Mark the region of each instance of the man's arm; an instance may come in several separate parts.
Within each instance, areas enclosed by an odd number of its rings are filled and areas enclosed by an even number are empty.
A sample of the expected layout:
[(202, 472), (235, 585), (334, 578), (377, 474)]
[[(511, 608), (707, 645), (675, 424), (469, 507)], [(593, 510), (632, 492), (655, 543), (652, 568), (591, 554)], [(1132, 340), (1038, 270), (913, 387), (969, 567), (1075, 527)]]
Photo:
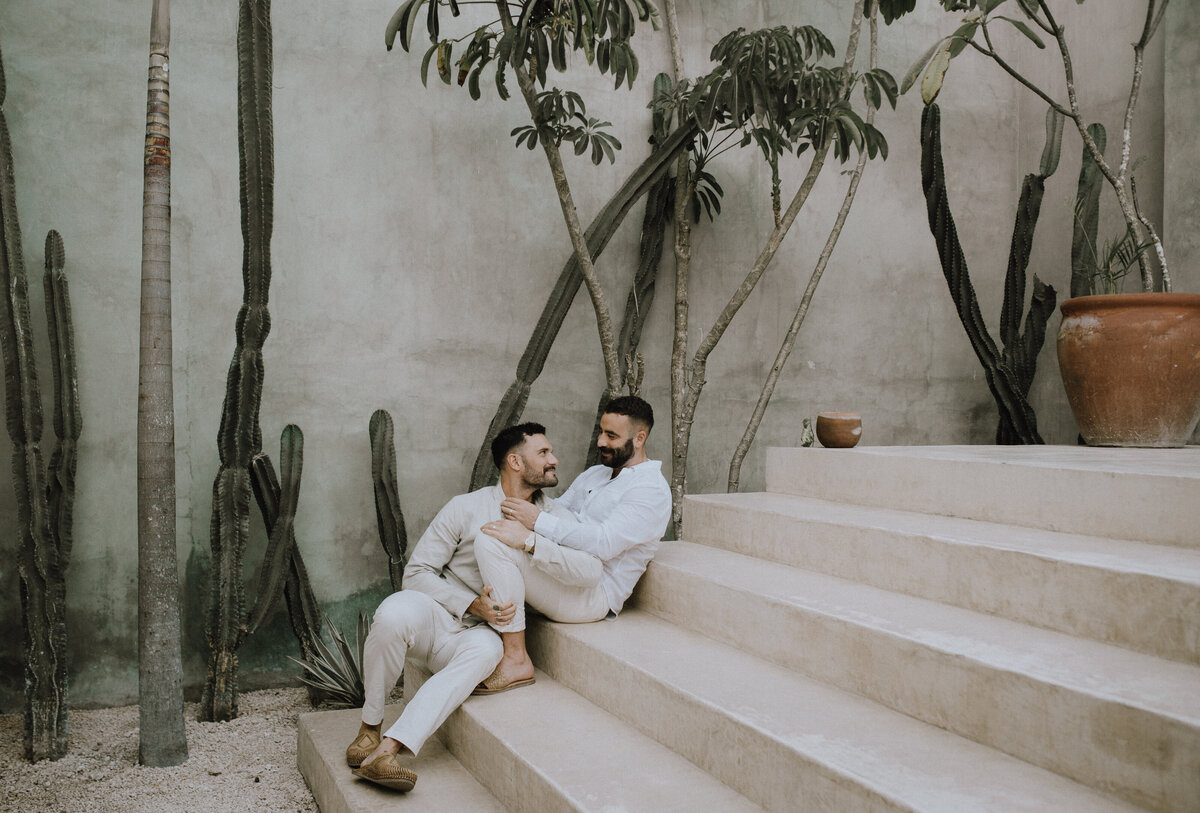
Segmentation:
[(635, 545), (660, 539), (665, 531), (670, 517), (669, 493), (665, 500), (657, 488), (648, 483), (632, 487), (623, 495), (607, 519), (600, 523), (576, 524), (545, 512), (538, 515), (535, 525), (536, 532), (559, 544), (592, 554), (604, 561), (614, 558)]
[(449, 580), (442, 573), (456, 552), (464, 530), (461, 526), (467, 513), (455, 498), (442, 508), (419, 539), (404, 570), (403, 581), (404, 588), (418, 590), (427, 594), (444, 607), (451, 615), (460, 620), (477, 598), (476, 593), (458, 582)]

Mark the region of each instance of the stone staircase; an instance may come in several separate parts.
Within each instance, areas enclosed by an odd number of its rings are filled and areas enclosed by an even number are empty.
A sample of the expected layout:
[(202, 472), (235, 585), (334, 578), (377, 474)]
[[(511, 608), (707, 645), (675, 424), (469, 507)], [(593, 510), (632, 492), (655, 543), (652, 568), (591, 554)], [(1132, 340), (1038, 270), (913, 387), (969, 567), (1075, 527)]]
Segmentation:
[[(472, 698), (442, 726), (440, 746), (419, 758), (420, 783), (402, 804), (410, 810), (611, 811), (1200, 811), (1200, 450), (1108, 450), (1067, 447), (868, 447), (854, 450), (772, 449), (767, 453), (767, 493), (687, 497), (682, 542), (665, 542), (620, 620), (585, 625), (531, 624), (528, 643), (540, 670), (537, 685), (491, 698)], [(358, 723), (353, 711), (307, 715), (301, 721), (300, 765), (324, 812), (399, 809), (396, 798), (350, 778), (340, 753)], [(410, 667), (405, 680), (413, 688), (426, 677)]]

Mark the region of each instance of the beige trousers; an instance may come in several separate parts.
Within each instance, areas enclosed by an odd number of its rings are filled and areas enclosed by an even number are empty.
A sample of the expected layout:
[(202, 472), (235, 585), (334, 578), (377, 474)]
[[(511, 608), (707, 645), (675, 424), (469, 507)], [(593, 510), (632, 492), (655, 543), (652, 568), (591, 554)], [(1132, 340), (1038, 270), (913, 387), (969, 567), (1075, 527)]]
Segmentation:
[(492, 625), (498, 632), (517, 632), (525, 629), (525, 603), (555, 622), (582, 623), (602, 620), (610, 610), (608, 598), (601, 585), (603, 563), (593, 555), (561, 546), (539, 536), (534, 555), (510, 547), (489, 536), (481, 534), (475, 538), (475, 553), (483, 583), (492, 587), (491, 597), (517, 605), (513, 621), (504, 626)]
[(414, 590), (402, 590), (387, 597), (376, 611), (372, 627), (365, 643), (363, 660), (365, 698), (362, 719), (368, 726), (381, 723), (387, 697), (402, 673), (406, 658), (410, 658), (428, 668), (433, 674), (409, 700), (399, 718), (383, 735), (401, 742), (414, 754), (418, 753), (426, 740), (494, 669), (504, 653), (499, 637), (486, 624), (464, 625), (427, 594)]

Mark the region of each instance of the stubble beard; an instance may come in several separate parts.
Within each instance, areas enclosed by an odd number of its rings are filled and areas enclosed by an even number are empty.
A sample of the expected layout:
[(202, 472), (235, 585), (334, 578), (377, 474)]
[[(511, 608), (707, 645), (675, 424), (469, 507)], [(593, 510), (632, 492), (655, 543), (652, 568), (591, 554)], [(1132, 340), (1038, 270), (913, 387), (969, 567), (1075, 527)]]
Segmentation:
[(621, 468), (632, 458), (634, 451), (632, 437), (621, 448), (605, 448), (600, 450), (600, 455), (602, 464), (615, 470)]

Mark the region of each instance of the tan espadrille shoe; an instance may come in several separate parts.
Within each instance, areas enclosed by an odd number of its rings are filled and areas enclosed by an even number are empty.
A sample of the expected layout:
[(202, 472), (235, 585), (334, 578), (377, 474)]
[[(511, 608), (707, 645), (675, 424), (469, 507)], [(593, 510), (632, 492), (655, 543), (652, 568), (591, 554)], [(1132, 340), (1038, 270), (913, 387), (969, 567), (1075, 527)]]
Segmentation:
[(358, 737), (346, 750), (346, 763), (351, 768), (358, 768), (364, 759), (371, 754), (380, 743), (381, 736), (379, 731), (367, 728), (360, 731)]
[(408, 792), (414, 787), (417, 780), (417, 774), (413, 771), (400, 765), (395, 755), (385, 753), (377, 757), (366, 765), (354, 770), (353, 774), (358, 777), (398, 792)]
[(531, 677), (523, 679), (514, 679), (498, 665), (491, 675), (476, 687), (472, 692), (473, 696), (496, 694), (520, 687), (531, 685), (536, 682), (536, 677)]

